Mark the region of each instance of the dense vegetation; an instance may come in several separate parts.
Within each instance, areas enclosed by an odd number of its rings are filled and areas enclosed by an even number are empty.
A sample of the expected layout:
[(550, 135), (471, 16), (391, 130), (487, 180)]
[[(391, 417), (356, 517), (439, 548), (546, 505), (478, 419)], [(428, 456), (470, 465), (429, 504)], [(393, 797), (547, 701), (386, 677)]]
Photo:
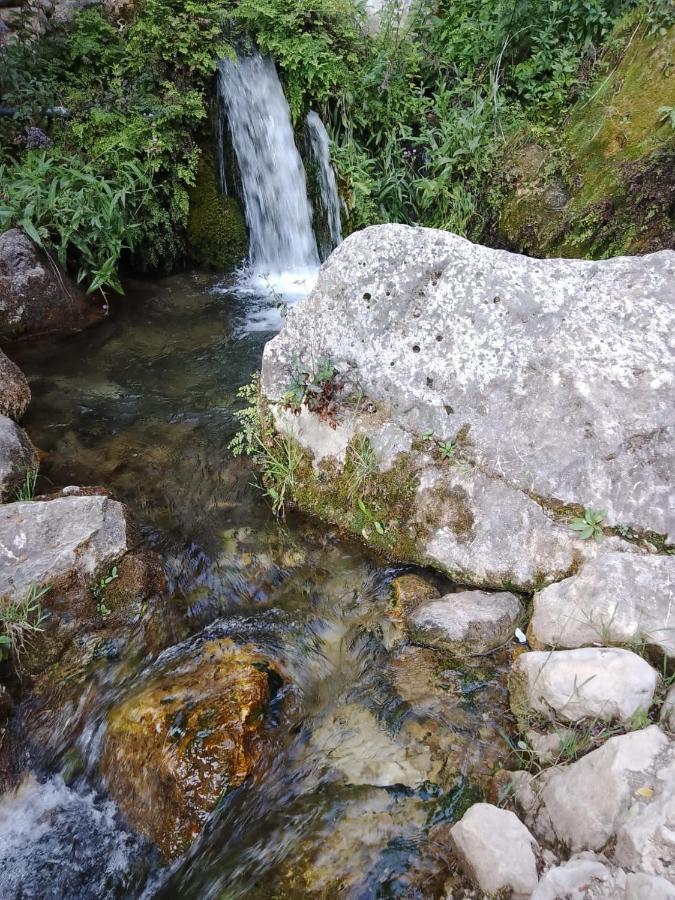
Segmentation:
[[(79, 12), (72, 24), (50, 32), (41, 42), (22, 40), (0, 47), (0, 92), (3, 105), (17, 107), (17, 115), (0, 123), (0, 228), (21, 224), (35, 240), (54, 249), (90, 288), (119, 288), (118, 265), (124, 253), (140, 269), (169, 270), (184, 258), (190, 187), (194, 184), (200, 157), (199, 140), (209, 140), (209, 99), (218, 58), (238, 42), (251, 40), (277, 60), (296, 125), (310, 107), (319, 110), (331, 131), (341, 187), (349, 212), (348, 229), (384, 221), (416, 222), (478, 236), (488, 221), (499, 197), (498, 158), (507, 136), (525, 124), (543, 134), (553, 132), (564, 109), (585, 90), (616, 18), (629, 13), (653, 31), (675, 22), (671, 0), (420, 0), (404, 24), (392, 15), (377, 35), (368, 34), (363, 11), (351, 0), (140, 0), (126, 21), (114, 20), (98, 8)], [(55, 107), (66, 107), (69, 116), (44, 115)]]

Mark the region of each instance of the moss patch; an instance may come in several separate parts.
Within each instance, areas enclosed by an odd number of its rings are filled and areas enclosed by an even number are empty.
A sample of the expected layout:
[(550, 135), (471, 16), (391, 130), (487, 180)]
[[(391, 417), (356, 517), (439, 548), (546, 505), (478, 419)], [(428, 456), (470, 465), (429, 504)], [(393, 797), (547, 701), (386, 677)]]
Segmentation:
[(187, 240), (190, 255), (194, 262), (203, 267), (223, 272), (231, 271), (240, 263), (246, 254), (248, 242), (245, 224), (238, 203), (233, 198), (222, 195), (219, 191), (214, 167), (211, 158), (203, 157), (200, 164), (195, 187), (191, 190)]
[(646, 25), (633, 14), (618, 27), (602, 61), (591, 89), (575, 106), (555, 137), (538, 143), (529, 132), (521, 133), (509, 148), (504, 164), (511, 187), (503, 205), (494, 241), (529, 255), (600, 258), (621, 254), (637, 254), (670, 247), (675, 240), (673, 209), (675, 202), (675, 130), (658, 109), (675, 105), (675, 27), (660, 35), (648, 35)]

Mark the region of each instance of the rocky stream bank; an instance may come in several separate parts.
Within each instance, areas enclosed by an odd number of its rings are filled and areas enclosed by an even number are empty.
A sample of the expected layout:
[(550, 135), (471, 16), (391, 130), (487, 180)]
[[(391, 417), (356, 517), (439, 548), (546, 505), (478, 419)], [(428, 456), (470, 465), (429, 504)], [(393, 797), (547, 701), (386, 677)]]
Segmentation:
[[(334, 808), (310, 845), (295, 844), (295, 864), (279, 850), (275, 880), (285, 896), (360, 896), (388, 859), (412, 897), (675, 898), (675, 721), (672, 461), (675, 253), (593, 263), (532, 260), (476, 246), (446, 233), (384, 225), (353, 235), (324, 263), (315, 292), (290, 312), (283, 330), (265, 349), (257, 414), (270, 445), (294, 448), (289, 504), (324, 520), (307, 550), (246, 551), (245, 528), (235, 533), (243, 568), (229, 575), (231, 596), (247, 598), (240, 614), (212, 612), (215, 570), (209, 568), (185, 615), (175, 610), (176, 577), (122, 504), (101, 488), (67, 486), (43, 496), (16, 495), (40, 456), (19, 423), (31, 403), (29, 385), (16, 365), (0, 354), (0, 602), (7, 606), (38, 591), (45, 618), (21, 657), (21, 680), (6, 659), (0, 666), (0, 780), (9, 798), (33, 789), (22, 773), (59, 771), (68, 784), (81, 778), (114, 801), (125, 828), (157, 868), (200, 846), (210, 829), (235, 848), (245, 830), (258, 834), (245, 798), (266, 793), (265, 823), (317, 817), (329, 783), (349, 813), (334, 825)], [(376, 557), (397, 563), (383, 570), (347, 557), (336, 534), (358, 537)], [(0, 315), (13, 318), (18, 288), (39, 265), (34, 258), (0, 296)], [(296, 793), (275, 795), (278, 765), (293, 772)], [(239, 462), (218, 477), (233, 486), (250, 475)], [(215, 867), (213, 848), (198, 859), (204, 873)], [(141, 890), (131, 879), (116, 886), (130, 897)], [(396, 849), (402, 839), (420, 855)]]

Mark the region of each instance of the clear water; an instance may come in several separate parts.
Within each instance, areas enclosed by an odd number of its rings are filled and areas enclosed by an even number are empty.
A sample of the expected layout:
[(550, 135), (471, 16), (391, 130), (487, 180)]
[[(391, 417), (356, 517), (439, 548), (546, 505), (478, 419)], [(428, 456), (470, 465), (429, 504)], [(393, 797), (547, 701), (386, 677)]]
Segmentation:
[[(389, 584), (396, 572), (327, 528), (298, 517), (276, 522), (243, 461), (232, 461), (226, 447), (235, 429), (236, 391), (259, 365), (266, 332), (246, 330), (249, 302), (238, 294), (214, 293), (208, 283), (187, 275), (138, 285), (100, 328), (58, 343), (31, 343), (13, 353), (30, 378), (34, 401), (25, 424), (36, 444), (47, 453), (40, 490), (72, 484), (103, 484), (131, 506), (152, 544), (161, 552), (170, 578), (173, 636), (163, 654), (164, 665), (177, 665), (206, 634), (243, 634), (276, 662), (285, 679), (265, 725), (265, 753), (247, 782), (226, 797), (191, 850), (170, 869), (161, 867), (151, 847), (131, 833), (102, 793), (96, 770), (103, 712), (150, 676), (152, 660), (129, 656), (99, 663), (94, 683), (83, 686), (82, 714), (55, 720), (48, 741), (55, 749), (17, 792), (0, 799), (0, 897), (293, 898), (444, 898), (444, 883), (454, 872), (446, 831), (466, 803), (476, 798), (506, 749), (499, 732), (507, 717), (503, 660), (457, 665), (437, 654), (401, 644), (399, 628), (390, 616)], [(81, 774), (67, 785), (60, 779), (75, 748), (85, 758)]]

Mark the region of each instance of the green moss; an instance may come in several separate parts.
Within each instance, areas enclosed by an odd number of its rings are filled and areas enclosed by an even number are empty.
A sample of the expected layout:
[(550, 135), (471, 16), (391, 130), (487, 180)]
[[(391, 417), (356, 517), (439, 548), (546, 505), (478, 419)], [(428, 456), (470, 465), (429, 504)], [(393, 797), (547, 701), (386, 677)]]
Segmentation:
[(247, 251), (247, 233), (238, 203), (233, 198), (222, 195), (218, 188), (215, 171), (212, 160), (207, 157), (201, 159), (195, 186), (190, 192), (190, 202), (187, 240), (190, 256), (199, 266), (223, 272), (231, 271), (241, 262)]
[(533, 131), (521, 133), (508, 150), (504, 165), (511, 174), (512, 187), (501, 210), (497, 239), (511, 248), (536, 256), (605, 258), (612, 255), (648, 252), (671, 246), (673, 239), (672, 207), (675, 196), (675, 133), (670, 123), (661, 119), (660, 107), (675, 105), (675, 28), (670, 28), (664, 35), (648, 35), (646, 25), (633, 13), (618, 28), (586, 96), (579, 101), (554, 137), (536, 141)]

